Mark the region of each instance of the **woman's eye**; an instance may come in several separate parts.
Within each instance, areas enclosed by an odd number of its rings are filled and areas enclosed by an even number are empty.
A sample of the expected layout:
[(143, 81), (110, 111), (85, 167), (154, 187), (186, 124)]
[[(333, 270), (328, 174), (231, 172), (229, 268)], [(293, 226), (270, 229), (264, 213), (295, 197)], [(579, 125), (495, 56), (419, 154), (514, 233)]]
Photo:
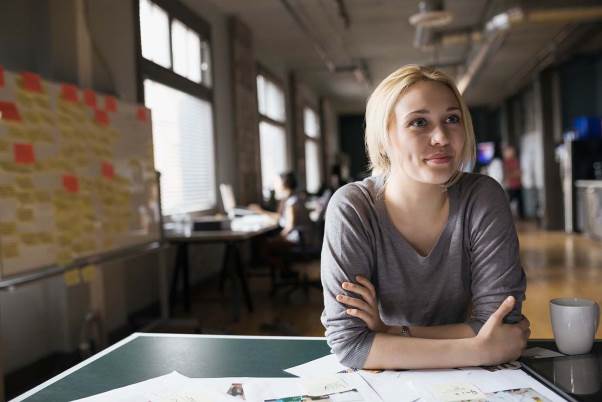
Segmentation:
[(427, 124), (427, 120), (423, 118), (420, 118), (413, 120), (410, 122), (410, 126), (414, 127), (419, 128), (425, 127)]
[(451, 115), (446, 119), (446, 123), (450, 123), (455, 124), (460, 122), (460, 118), (459, 116), (454, 114), (455, 115)]

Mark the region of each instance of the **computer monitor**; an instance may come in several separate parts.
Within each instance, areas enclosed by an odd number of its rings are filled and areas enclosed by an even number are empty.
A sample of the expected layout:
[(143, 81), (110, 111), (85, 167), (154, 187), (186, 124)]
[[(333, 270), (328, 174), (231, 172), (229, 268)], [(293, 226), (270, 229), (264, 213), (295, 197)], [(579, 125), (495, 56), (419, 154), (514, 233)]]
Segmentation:
[(229, 216), (236, 207), (236, 203), (232, 187), (231, 185), (222, 183), (219, 186), (223, 206), (225, 211)]

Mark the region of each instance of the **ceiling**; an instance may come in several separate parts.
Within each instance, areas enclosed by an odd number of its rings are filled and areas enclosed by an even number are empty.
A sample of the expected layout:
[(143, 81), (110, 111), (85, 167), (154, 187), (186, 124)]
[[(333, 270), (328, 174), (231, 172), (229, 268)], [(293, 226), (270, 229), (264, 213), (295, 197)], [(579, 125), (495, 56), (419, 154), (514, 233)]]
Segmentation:
[[(452, 40), (425, 50), (413, 47), (416, 29), (409, 22), (409, 17), (418, 11), (418, 0), (212, 0), (216, 7), (228, 14), (236, 15), (251, 28), (257, 53), (270, 60), (276, 60), (319, 93), (330, 97), (339, 112), (361, 112), (372, 89), (391, 72), (400, 66), (409, 63), (435, 65), (458, 80), (467, 70), (472, 60), (492, 37), (491, 32), (484, 33), (485, 24), (496, 15), (519, 5), (526, 9), (540, 10), (561, 7), (591, 6), (602, 5), (601, 1), (570, 1), (538, 0), (527, 1), (493, 0), (442, 0), (443, 9), (452, 13), (453, 21), (444, 27), (432, 30), (437, 37), (457, 38), (470, 32), (480, 34), (480, 40)], [(592, 45), (593, 31), (600, 37), (600, 25), (587, 21), (558, 18), (558, 12), (552, 22), (532, 22), (527, 20), (496, 33), (496, 40), (487, 47), (486, 56), (469, 83), (464, 94), (470, 105), (495, 105), (518, 89), (542, 63), (549, 62), (551, 53), (557, 58), (559, 49), (572, 50), (576, 41), (582, 42), (585, 35), (590, 39), (587, 45), (588, 51), (600, 51), (600, 45)], [(358, 78), (352, 67), (360, 67), (367, 79)], [(349, 17), (347, 25), (341, 12)], [(337, 69), (328, 68), (328, 62)]]

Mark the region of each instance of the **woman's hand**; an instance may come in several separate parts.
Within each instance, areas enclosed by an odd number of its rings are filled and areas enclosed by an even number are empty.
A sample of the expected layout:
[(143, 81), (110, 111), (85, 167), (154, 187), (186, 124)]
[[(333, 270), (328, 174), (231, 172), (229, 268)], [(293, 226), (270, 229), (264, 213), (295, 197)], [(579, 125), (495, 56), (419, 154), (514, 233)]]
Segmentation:
[(347, 291), (358, 295), (362, 298), (356, 298), (340, 294), (336, 297), (338, 301), (347, 306), (351, 307), (346, 310), (347, 314), (359, 318), (365, 322), (369, 329), (376, 332), (386, 332), (389, 328), (382, 321), (379, 313), (376, 292), (374, 287), (369, 280), (361, 276), (355, 276), (358, 283), (346, 282), (342, 282), (342, 288)]
[(475, 338), (477, 346), (477, 353), (483, 357), (481, 365), (495, 365), (518, 359), (526, 346), (530, 333), (530, 323), (526, 317), (516, 324), (503, 324), (504, 317), (510, 313), (514, 307), (515, 303), (514, 297), (509, 296), (489, 318), (485, 323)]

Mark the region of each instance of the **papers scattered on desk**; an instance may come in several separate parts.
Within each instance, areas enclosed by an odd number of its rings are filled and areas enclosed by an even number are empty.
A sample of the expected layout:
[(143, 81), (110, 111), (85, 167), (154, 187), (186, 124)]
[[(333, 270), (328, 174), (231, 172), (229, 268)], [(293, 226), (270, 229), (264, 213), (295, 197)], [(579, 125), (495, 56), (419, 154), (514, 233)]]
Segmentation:
[(499, 367), (493, 371), (480, 367), (445, 370), (418, 370), (374, 372), (348, 369), (338, 363), (335, 357), (331, 355), (285, 370), (302, 376), (294, 378), (190, 378), (175, 372), (79, 400), (81, 402), (237, 402), (306, 402), (314, 400), (337, 402), (453, 402), (459, 401), (552, 402), (564, 400), (520, 369)]
[(341, 366), (332, 354), (301, 365), (284, 370), (294, 375), (307, 376), (315, 375), (328, 376), (335, 373), (350, 372), (361, 378), (375, 399), (368, 399), (369, 401), (398, 402), (409, 402), (418, 401), (422, 402), (489, 401), (522, 401), (559, 402), (565, 400), (520, 369), (520, 364), (515, 362), (493, 367), (473, 367), (458, 369), (390, 371), (375, 372), (362, 370), (354, 371)]

